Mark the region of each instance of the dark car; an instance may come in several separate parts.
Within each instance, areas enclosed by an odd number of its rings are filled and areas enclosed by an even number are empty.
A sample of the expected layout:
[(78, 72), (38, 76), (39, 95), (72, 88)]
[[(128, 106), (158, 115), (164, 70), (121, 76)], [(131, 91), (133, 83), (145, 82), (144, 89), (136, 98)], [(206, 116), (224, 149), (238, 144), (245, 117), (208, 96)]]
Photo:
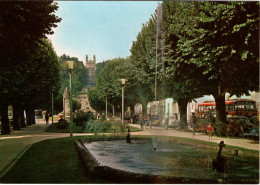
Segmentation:
[(234, 136), (239, 136), (239, 135), (243, 136), (244, 134), (244, 133), (248, 132), (252, 129), (254, 125), (251, 123), (250, 122), (248, 118), (243, 116), (235, 116), (233, 117), (229, 117), (228, 120), (227, 130), (229, 135)]
[(256, 126), (259, 126), (259, 120), (258, 116), (253, 116), (249, 118), (249, 121)]
[(259, 127), (254, 127), (248, 132), (244, 133), (244, 137), (246, 137), (251, 138), (255, 140), (259, 140)]

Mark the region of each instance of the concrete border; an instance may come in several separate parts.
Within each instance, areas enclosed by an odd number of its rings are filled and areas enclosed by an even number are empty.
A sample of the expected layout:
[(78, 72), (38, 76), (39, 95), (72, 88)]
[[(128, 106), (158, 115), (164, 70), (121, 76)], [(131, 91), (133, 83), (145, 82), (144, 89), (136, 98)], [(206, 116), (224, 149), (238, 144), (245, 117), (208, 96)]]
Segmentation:
[(159, 175), (155, 175), (143, 174), (125, 171), (116, 169), (106, 166), (100, 166), (98, 162), (85, 146), (84, 147), (83, 142), (103, 141), (112, 140), (125, 140), (125, 136), (124, 138), (120, 137), (117, 137), (113, 138), (99, 138), (93, 139), (93, 138), (82, 140), (76, 140), (74, 144), (75, 144), (77, 150), (85, 166), (88, 175), (99, 178), (110, 180), (113, 182), (120, 183), (132, 183), (130, 184), (139, 183), (144, 183), (148, 184), (155, 183), (164, 184), (168, 183), (175, 184), (214, 184), (219, 183), (215, 180), (207, 179), (198, 179), (182, 177), (172, 177)]

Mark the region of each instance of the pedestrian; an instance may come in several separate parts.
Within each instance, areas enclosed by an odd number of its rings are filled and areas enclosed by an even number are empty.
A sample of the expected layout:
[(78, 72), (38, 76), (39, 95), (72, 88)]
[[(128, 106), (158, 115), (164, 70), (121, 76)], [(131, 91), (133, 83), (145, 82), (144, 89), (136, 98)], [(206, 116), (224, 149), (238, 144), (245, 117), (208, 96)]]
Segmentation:
[(63, 115), (61, 114), (59, 114), (59, 119), (62, 119), (63, 117)]
[(207, 132), (209, 136), (209, 140), (212, 139), (213, 128), (211, 123), (209, 123), (209, 126), (207, 128)]
[(49, 123), (49, 114), (48, 109), (45, 114), (45, 118), (47, 126)]
[(194, 112), (192, 112), (192, 117), (191, 118), (193, 131), (193, 135), (195, 135), (196, 128), (197, 122), (197, 118)]

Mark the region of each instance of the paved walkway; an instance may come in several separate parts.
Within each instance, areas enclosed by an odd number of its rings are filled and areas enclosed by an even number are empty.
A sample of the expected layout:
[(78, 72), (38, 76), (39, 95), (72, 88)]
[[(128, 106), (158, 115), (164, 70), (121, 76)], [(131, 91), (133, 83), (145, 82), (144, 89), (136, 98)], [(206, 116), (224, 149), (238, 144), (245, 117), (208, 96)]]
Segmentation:
[[(208, 140), (208, 135), (207, 135), (204, 133), (196, 133), (194, 137), (191, 129), (190, 132), (186, 132), (174, 129), (169, 129), (167, 130), (163, 128), (159, 127), (154, 127), (151, 129), (147, 127), (141, 132), (134, 132), (130, 134), (135, 135), (151, 135), (172, 136), (189, 138), (206, 141), (218, 143), (222, 140), (224, 141), (226, 145), (231, 145), (244, 148), (255, 150), (260, 150), (259, 143), (259, 141), (255, 141), (250, 139), (242, 138), (233, 138), (221, 137), (213, 136), (212, 140)], [(140, 128), (140, 126), (135, 124), (131, 124), (129, 125), (134, 126)]]
[[(12, 131), (10, 135), (0, 135), (0, 172), (9, 164), (20, 154), (29, 146), (34, 143), (38, 142), (42, 140), (49, 139), (65, 137), (69, 137), (69, 133), (49, 133), (44, 131), (47, 127), (44, 121), (40, 120), (36, 120), (37, 124), (36, 125), (28, 126), (24, 128), (19, 131)], [(237, 146), (250, 149), (257, 150), (259, 151), (259, 142), (247, 139), (237, 138), (236, 139), (230, 138), (213, 137), (213, 140), (208, 140), (208, 135), (196, 133), (194, 137), (191, 132), (185, 132), (171, 129), (167, 130), (163, 128), (153, 127), (153, 129), (144, 129), (143, 131), (130, 133), (133, 135), (154, 135), (173, 136), (190, 138), (209, 141), (219, 143), (219, 141), (224, 140), (225, 144), (230, 145)], [(82, 135), (91, 135), (89, 134), (74, 134), (75, 136)], [(140, 127), (139, 125), (133, 124), (131, 126)]]

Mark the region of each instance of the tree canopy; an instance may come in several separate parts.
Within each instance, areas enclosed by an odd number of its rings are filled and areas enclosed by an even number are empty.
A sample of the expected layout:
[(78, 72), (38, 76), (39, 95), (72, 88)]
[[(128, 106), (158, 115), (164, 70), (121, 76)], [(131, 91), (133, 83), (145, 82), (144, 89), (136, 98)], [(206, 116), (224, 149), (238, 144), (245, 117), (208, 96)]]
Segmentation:
[[(23, 1), (19, 2), (15, 1), (9, 2), (0, 2), (0, 55), (0, 97), (1, 99), (0, 112), (2, 120), (2, 134), (9, 134), (10, 130), (8, 122), (7, 111), (7, 106), (10, 104), (22, 104), (23, 106), (30, 105), (34, 107), (39, 103), (45, 102), (47, 101), (41, 101), (42, 96), (47, 98), (54, 86), (58, 88), (59, 87), (56, 83), (57, 78), (55, 75), (59, 70), (58, 64), (56, 66), (57, 57), (50, 43), (45, 39), (47, 34), (53, 34), (52, 28), (56, 27), (57, 23), (62, 20), (53, 14), (58, 8), (57, 4), (50, 1), (40, 2), (33, 2)], [(46, 94), (41, 94), (44, 92), (49, 92)], [(29, 108), (31, 113), (32, 108)]]

